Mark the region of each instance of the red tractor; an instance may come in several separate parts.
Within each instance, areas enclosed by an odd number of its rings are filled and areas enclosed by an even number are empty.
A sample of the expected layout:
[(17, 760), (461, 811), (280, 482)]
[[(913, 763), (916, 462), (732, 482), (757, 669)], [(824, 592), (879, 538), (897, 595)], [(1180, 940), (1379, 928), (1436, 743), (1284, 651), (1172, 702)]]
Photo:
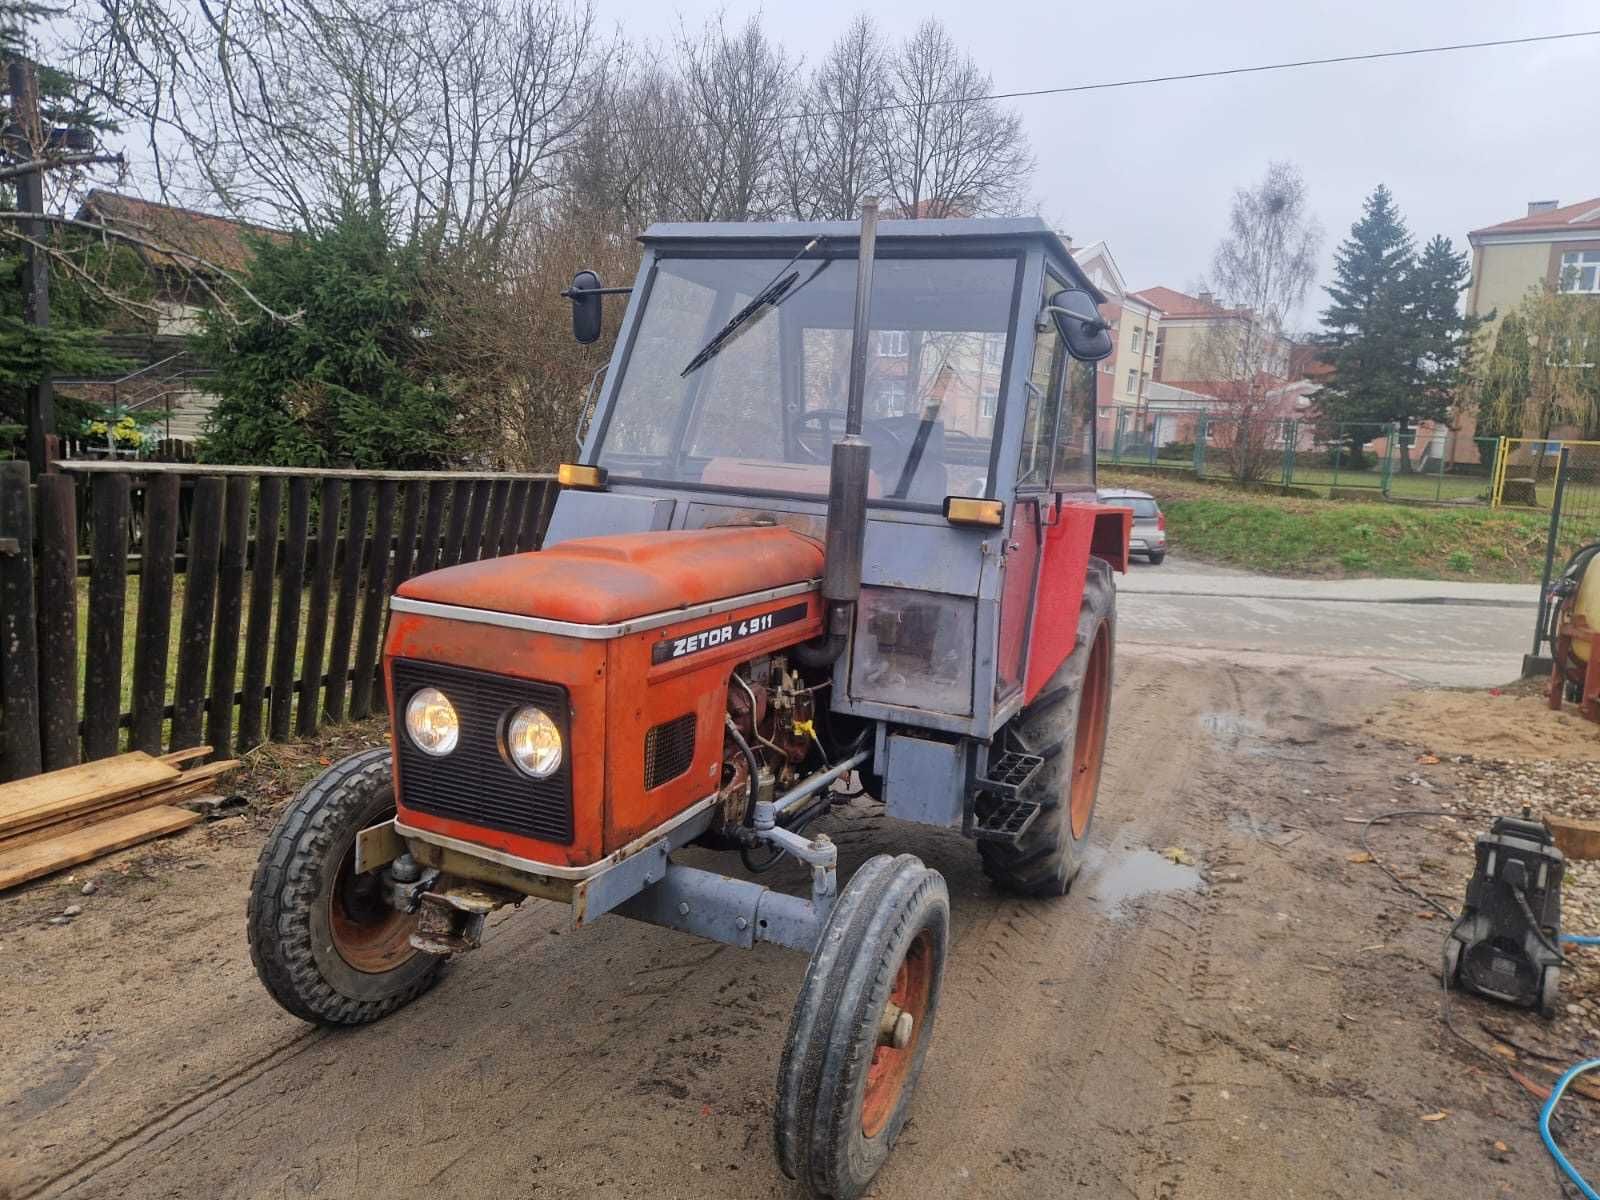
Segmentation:
[[(856, 783), (895, 816), (970, 838), (997, 885), (1034, 898), (1064, 895), (1080, 867), (1098, 785), (1113, 671), (1114, 570), (1127, 568), (1128, 512), (1095, 502), (1095, 363), (1112, 350), (1098, 295), (1051, 229), (1037, 219), (878, 221), (870, 204), (860, 224), (661, 224), (648, 230), (634, 287), (607, 290), (587, 271), (569, 289), (579, 341), (598, 338), (602, 294), (632, 292), (578, 464), (568, 464), (542, 551), (445, 569), (407, 581), (393, 598), (385, 660), (393, 745), (340, 761), (294, 799), (261, 855), (249, 907), (249, 939), (260, 978), (280, 1005), (309, 1021), (350, 1025), (377, 1020), (427, 991), (447, 957), (477, 946), (487, 913), (533, 895), (568, 905), (575, 929), (612, 912), (740, 947), (770, 941), (811, 955), (778, 1070), (774, 1141), (781, 1168), (819, 1196), (858, 1197), (901, 1132), (936, 1021), (949, 934), (945, 880), (912, 855), (878, 854), (839, 887), (834, 844), (811, 828)], [(786, 895), (753, 878), (785, 855), (810, 867), (810, 895)], [(673, 854), (690, 843), (738, 853), (746, 871), (728, 876), (683, 864)]]

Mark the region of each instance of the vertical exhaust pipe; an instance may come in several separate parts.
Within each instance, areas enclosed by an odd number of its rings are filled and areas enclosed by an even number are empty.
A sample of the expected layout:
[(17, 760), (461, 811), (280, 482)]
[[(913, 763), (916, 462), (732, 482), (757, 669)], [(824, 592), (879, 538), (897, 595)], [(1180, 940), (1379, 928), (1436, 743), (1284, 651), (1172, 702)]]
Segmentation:
[(824, 639), (795, 648), (795, 658), (807, 667), (827, 667), (837, 659), (847, 643), (860, 593), (870, 471), (870, 445), (861, 437), (877, 218), (877, 198), (865, 197), (862, 208), (844, 436), (832, 448), (822, 593), (827, 609)]

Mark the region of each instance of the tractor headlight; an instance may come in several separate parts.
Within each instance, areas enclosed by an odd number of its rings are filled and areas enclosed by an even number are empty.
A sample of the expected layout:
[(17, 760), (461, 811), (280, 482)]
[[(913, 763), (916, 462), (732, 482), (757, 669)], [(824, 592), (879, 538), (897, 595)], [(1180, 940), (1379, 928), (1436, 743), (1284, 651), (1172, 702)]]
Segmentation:
[(546, 779), (557, 770), (562, 763), (563, 749), (560, 731), (554, 720), (542, 710), (533, 706), (527, 706), (515, 711), (506, 727), (506, 746), (509, 757), (519, 770), (536, 779)]
[(436, 757), (449, 754), (456, 746), (459, 739), (459, 720), (455, 709), (442, 691), (433, 687), (424, 687), (413, 694), (406, 707), (405, 720), (406, 731), (413, 743), (423, 752)]

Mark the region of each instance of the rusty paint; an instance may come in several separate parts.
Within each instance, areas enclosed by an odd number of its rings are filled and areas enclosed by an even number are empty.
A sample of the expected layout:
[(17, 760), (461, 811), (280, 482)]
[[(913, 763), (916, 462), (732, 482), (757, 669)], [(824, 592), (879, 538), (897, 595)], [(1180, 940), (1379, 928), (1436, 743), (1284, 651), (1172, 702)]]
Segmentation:
[(413, 857), (419, 862), (449, 875), (499, 887), (531, 897), (566, 903), (572, 898), (572, 882), (538, 875), (411, 838), (409, 845)]

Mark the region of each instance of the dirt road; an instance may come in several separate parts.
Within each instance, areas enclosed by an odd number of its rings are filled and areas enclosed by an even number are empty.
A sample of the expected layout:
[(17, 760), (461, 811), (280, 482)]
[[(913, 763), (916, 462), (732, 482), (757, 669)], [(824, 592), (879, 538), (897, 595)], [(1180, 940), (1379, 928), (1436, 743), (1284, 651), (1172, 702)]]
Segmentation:
[[(1120, 651), (1108, 761), (1095, 826), (1096, 862), (1062, 902), (1016, 902), (991, 891), (959, 836), (898, 825), (863, 806), (830, 818), (846, 871), (878, 850), (913, 850), (948, 878), (955, 921), (943, 1010), (912, 1120), (874, 1194), (890, 1198), (1090, 1197), (1187, 1198), (1554, 1196), (1556, 1184), (1532, 1131), (1532, 1101), (1442, 1033), (1434, 971), (1443, 928), (1348, 858), (1359, 828), (1342, 818), (1393, 808), (1413, 755), (1361, 723), (1399, 681), (1333, 660), (1255, 659), (1129, 644)], [(614, 919), (569, 935), (554, 908), (536, 901), (494, 920), (484, 948), (455, 965), (435, 992), (383, 1024), (344, 1033), (313, 1030), (277, 1010), (252, 976), (242, 921), (249, 873), (269, 815), (228, 820), (122, 860), (0, 901), (0, 1197), (735, 1197), (798, 1196), (772, 1165), (769, 1113), (779, 1048), (804, 960), (767, 946), (746, 953)], [(1438, 852), (1397, 826), (1383, 833), (1395, 854)], [(45, 924), (69, 902), (86, 909), (70, 926)], [(1160, 857), (1180, 847), (1193, 868)]]

